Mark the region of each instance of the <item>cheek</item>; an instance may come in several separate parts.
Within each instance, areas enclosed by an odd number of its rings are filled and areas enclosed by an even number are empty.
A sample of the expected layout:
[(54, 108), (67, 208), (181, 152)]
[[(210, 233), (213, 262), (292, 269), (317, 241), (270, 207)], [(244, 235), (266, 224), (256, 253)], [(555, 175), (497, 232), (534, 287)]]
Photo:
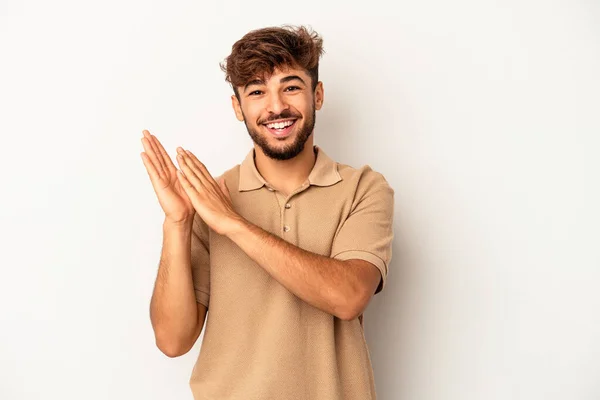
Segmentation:
[(246, 106), (244, 110), (244, 113), (246, 116), (252, 123), (256, 124), (257, 121), (261, 118), (264, 108), (262, 108), (258, 102), (253, 102), (253, 103)]
[(251, 111), (247, 109), (243, 108), (240, 109), (240, 110), (242, 118), (246, 124), (250, 124), (255, 123), (255, 119), (253, 119), (253, 115)]
[(305, 116), (306, 116), (312, 113), (312, 111), (314, 104), (314, 99), (312, 95), (308, 94), (307, 95), (300, 97), (302, 98), (299, 97), (296, 103), (295, 108)]

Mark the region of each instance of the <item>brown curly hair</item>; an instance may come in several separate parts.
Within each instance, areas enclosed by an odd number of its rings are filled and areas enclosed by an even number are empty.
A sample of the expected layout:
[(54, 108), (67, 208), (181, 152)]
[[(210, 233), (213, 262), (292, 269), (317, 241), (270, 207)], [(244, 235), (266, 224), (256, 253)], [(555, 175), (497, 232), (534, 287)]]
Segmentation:
[(235, 94), (239, 101), (238, 86), (243, 86), (252, 80), (258, 77), (264, 80), (274, 73), (275, 68), (296, 68), (305, 70), (311, 78), (313, 92), (318, 82), (318, 73), (319, 59), (324, 52), (321, 37), (315, 32), (302, 26), (285, 25), (281, 27), (269, 27), (250, 31), (234, 44), (230, 55), (219, 65), (226, 75), (225, 80), (232, 85)]

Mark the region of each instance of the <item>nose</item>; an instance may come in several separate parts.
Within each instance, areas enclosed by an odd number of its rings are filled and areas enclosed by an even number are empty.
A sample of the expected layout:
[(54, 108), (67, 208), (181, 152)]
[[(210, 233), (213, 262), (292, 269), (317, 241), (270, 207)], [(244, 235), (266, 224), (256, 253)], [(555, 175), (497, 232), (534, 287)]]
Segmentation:
[(274, 114), (280, 114), (284, 110), (289, 108), (289, 106), (279, 92), (275, 92), (270, 95), (268, 100), (267, 107), (267, 112)]

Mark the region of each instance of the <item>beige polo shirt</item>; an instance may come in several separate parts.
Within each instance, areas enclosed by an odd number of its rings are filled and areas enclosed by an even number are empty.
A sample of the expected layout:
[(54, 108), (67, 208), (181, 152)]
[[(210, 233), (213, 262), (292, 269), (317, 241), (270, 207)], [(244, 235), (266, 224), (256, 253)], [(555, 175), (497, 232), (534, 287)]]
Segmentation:
[[(201, 349), (190, 379), (194, 400), (365, 400), (376, 399), (374, 376), (361, 318), (344, 321), (305, 302), (290, 292), (249, 257), (230, 239), (213, 231), (196, 214), (192, 238), (192, 271), (197, 301), (208, 307)], [(306, 182), (287, 196), (273, 189), (255, 167), (253, 147), (242, 163), (223, 173), (227, 183), (235, 210), (248, 221), (286, 241), (310, 252), (342, 260), (358, 258), (372, 263), (381, 271), (382, 279), (376, 293), (384, 288), (392, 253), (394, 192), (383, 176), (366, 165), (357, 169), (334, 161), (319, 147), (315, 145), (316, 162)]]

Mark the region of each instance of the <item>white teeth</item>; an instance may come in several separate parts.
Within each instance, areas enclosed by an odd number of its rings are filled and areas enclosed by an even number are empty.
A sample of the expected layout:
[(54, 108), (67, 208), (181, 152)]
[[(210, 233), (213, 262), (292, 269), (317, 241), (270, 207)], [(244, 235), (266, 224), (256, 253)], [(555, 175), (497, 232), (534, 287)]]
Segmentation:
[(269, 124), (266, 126), (272, 129), (282, 129), (289, 126), (293, 124), (294, 121), (286, 121), (282, 122)]

